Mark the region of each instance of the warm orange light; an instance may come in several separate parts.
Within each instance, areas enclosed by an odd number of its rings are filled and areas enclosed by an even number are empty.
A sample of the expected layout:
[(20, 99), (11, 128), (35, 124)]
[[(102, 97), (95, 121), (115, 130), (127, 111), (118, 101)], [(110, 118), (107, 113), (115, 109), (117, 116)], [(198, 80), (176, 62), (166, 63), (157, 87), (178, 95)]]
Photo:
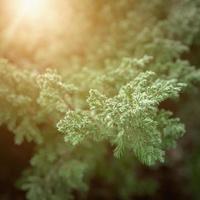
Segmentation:
[(18, 4), (16, 5), (16, 9), (18, 17), (24, 18), (24, 20), (36, 20), (42, 18), (40, 17), (45, 17), (45, 16), (47, 13), (49, 8), (48, 1), (49, 0), (20, 0)]
[(8, 9), (7, 15), (9, 19), (9, 26), (12, 28), (9, 28), (11, 32), (18, 29), (25, 30), (29, 31), (28, 30), (28, 29), (32, 31), (44, 30), (49, 31), (54, 30), (56, 29), (59, 22), (59, 15), (57, 3), (56, 4), (57, 0), (6, 0), (5, 6), (6, 5)]
[(19, 4), (18, 5), (18, 13), (19, 11), (18, 15), (23, 15), (21, 16), (33, 19), (39, 17), (37, 16), (41, 16), (42, 13), (45, 13), (45, 8), (47, 8), (47, 6), (48, 6), (46, 1), (44, 0), (20, 0)]
[(60, 23), (61, 19), (59, 9), (60, 9), (59, 5), (58, 0), (5, 0), (5, 10), (6, 8), (5, 17), (8, 19), (6, 27), (2, 34), (4, 37), (4, 46), (8, 46), (14, 43), (13, 41), (20, 43), (18, 46), (23, 46), (23, 44), (28, 44), (29, 47), (31, 42), (34, 44), (40, 44), (42, 40), (49, 38), (55, 37), (61, 32)]

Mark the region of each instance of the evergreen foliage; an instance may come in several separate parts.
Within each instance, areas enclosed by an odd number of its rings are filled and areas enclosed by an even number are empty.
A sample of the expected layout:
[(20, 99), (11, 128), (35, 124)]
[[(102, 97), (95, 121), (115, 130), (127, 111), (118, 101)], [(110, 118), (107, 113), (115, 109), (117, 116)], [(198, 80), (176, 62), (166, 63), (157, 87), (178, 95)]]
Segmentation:
[[(35, 153), (30, 161), (31, 165), (25, 172), (18, 185), (27, 192), (27, 200), (55, 200), (82, 199), (87, 198), (87, 194), (91, 189), (92, 181), (96, 176), (106, 185), (110, 186), (114, 192), (112, 198), (131, 199), (133, 195), (145, 194), (150, 195), (159, 187), (155, 180), (148, 178), (138, 179), (136, 169), (141, 163), (148, 166), (157, 166), (165, 161), (167, 150), (176, 147), (177, 140), (185, 134), (185, 126), (172, 110), (162, 105), (167, 102), (180, 102), (180, 95), (195, 93), (200, 79), (200, 70), (191, 64), (185, 55), (190, 51), (192, 45), (200, 43), (200, 0), (188, 0), (168, 1), (154, 0), (150, 2), (145, 0), (122, 0), (96, 1), (88, 0), (81, 2), (76, 0), (71, 3), (72, 10), (79, 11), (77, 18), (69, 31), (71, 38), (65, 37), (65, 27), (59, 27), (63, 32), (61, 39), (53, 40), (51, 46), (37, 48), (31, 56), (30, 67), (25, 67), (19, 58), (14, 65), (4, 59), (0, 60), (0, 125), (6, 126), (15, 136), (15, 142), (20, 145), (24, 140), (35, 142)], [(10, 47), (2, 44), (0, 51), (2, 57)], [(199, 159), (194, 160), (195, 165), (190, 166), (198, 173)], [(81, 49), (66, 48), (71, 43)], [(2, 32), (0, 39), (6, 41), (5, 36)], [(45, 68), (50, 62), (49, 69)], [(17, 55), (22, 56), (12, 50)]]

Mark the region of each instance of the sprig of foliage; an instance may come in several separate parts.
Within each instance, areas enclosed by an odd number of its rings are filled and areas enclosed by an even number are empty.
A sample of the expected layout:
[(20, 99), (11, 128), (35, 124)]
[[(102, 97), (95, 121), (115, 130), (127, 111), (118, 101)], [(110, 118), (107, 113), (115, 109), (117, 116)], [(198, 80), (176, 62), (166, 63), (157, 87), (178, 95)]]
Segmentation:
[[(148, 165), (153, 165), (158, 160), (163, 162), (164, 152), (162, 148), (162, 143), (164, 143), (167, 138), (167, 134), (173, 133), (176, 137), (170, 134), (171, 139), (183, 135), (184, 130), (177, 120), (173, 120), (169, 119), (169, 114), (160, 114), (158, 107), (161, 102), (169, 98), (177, 97), (181, 89), (185, 84), (176, 83), (176, 80), (158, 80), (153, 72), (146, 72), (140, 74), (132, 81), (121, 88), (116, 96), (109, 98), (102, 94), (97, 90), (90, 90), (88, 101), (90, 109), (89, 111), (71, 111), (67, 112), (65, 118), (58, 123), (58, 130), (65, 134), (65, 140), (69, 141), (73, 144), (78, 144), (91, 137), (94, 139), (103, 140), (109, 140), (115, 147), (115, 155), (119, 157), (125, 152), (131, 149), (142, 162)], [(168, 126), (174, 123), (175, 124), (170, 131)], [(163, 128), (160, 133), (158, 126), (162, 122), (161, 128)], [(161, 133), (166, 129), (163, 137)], [(174, 143), (173, 139), (168, 141)]]

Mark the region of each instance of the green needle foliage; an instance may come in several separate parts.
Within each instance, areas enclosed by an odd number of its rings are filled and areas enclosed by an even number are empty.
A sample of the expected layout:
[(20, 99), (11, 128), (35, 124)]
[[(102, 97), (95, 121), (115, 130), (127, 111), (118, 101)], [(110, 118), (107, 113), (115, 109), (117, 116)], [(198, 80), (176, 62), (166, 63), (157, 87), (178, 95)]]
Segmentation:
[[(63, 32), (62, 36), (47, 46), (38, 46), (31, 57), (29, 65), (35, 67), (25, 67), (18, 59), (14, 65), (2, 59), (0, 63), (0, 125), (6, 126), (15, 136), (15, 142), (20, 145), (24, 140), (35, 142), (34, 154), (30, 162), (31, 166), (25, 172), (18, 184), (25, 191), (29, 200), (54, 200), (87, 199), (87, 195), (93, 190), (92, 180), (99, 179), (107, 188), (102, 190), (101, 199), (130, 199), (135, 195), (150, 195), (159, 187), (156, 181), (146, 177), (141, 179), (137, 177), (137, 170), (140, 162), (148, 167), (159, 165), (165, 161), (167, 150), (176, 147), (177, 140), (185, 134), (185, 126), (171, 109), (162, 105), (168, 102), (179, 102), (181, 94), (194, 93), (200, 78), (200, 72), (196, 67), (191, 65), (186, 55), (190, 50), (191, 46), (200, 43), (200, 0), (185, 0), (171, 1), (154, 0), (150, 2), (145, 0), (110, 0), (96, 1), (88, 0), (81, 2), (76, 0), (71, 4), (73, 12), (78, 12), (77, 17), (69, 32), (72, 31), (71, 38), (65, 37), (65, 28), (59, 27)], [(71, 43), (79, 47), (78, 51), (66, 46)], [(1, 50), (1, 55), (5, 54), (3, 46)], [(45, 69), (48, 62), (51, 69)], [(5, 39), (2, 32), (1, 38)], [(17, 51), (7, 48), (11, 51)]]
[[(115, 144), (115, 155), (119, 157), (128, 152), (127, 151), (131, 149), (142, 162), (148, 165), (153, 165), (158, 160), (162, 162), (165, 161), (163, 157), (164, 153), (163, 148), (167, 135), (172, 134), (169, 142), (174, 143), (173, 139), (177, 138), (184, 133), (184, 128), (176, 119), (173, 124), (168, 115), (165, 111), (160, 112), (158, 108), (159, 103), (170, 97), (176, 97), (184, 84), (179, 84), (174, 80), (163, 80), (155, 79), (155, 74), (148, 71), (144, 73), (141, 73), (132, 81), (122, 86), (117, 95), (113, 97), (109, 98), (100, 93), (98, 90), (90, 90), (90, 94), (87, 100), (89, 104), (90, 110), (88, 111), (68, 111), (64, 119), (59, 122), (57, 126), (59, 131), (63, 132), (66, 135), (64, 140), (73, 144), (78, 144), (90, 139), (109, 140), (111, 144)], [(158, 125), (163, 126), (160, 131)], [(172, 130), (167, 130), (171, 125)], [(162, 134), (165, 129), (167, 133)]]

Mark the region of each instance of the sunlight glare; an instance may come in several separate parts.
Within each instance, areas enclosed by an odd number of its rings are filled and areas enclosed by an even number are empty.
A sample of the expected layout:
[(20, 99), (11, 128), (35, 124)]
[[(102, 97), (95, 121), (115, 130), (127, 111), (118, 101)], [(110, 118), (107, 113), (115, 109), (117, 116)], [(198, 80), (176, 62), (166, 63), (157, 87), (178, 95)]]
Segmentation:
[(32, 20), (37, 19), (39, 19), (47, 10), (48, 9), (47, 0), (20, 0), (18, 7), (18, 16), (24, 17)]

